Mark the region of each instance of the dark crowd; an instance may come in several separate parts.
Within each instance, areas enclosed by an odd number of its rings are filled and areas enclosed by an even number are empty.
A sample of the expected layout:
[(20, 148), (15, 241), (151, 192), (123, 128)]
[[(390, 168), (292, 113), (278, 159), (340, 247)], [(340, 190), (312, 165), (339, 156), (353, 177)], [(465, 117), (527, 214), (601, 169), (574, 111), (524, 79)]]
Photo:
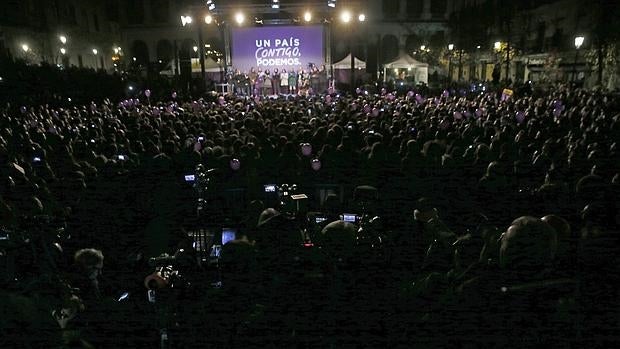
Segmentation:
[(58, 107), (51, 105), (5, 105), (0, 111), (0, 348), (179, 348), (318, 347), (341, 348), (425, 347), (496, 348), (612, 348), (620, 342), (619, 271), (620, 108), (617, 94), (557, 86), (544, 90), (507, 96), (500, 91), (449, 90), (433, 94), (358, 91), (353, 95), (326, 94), (309, 97), (268, 98), (207, 95), (197, 100), (173, 93), (164, 99), (109, 100)]

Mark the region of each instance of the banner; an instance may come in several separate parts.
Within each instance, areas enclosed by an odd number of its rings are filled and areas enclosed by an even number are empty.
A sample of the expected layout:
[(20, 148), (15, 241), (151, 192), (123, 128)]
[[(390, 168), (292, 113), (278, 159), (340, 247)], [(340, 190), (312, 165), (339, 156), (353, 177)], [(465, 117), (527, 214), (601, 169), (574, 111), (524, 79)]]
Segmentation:
[(322, 26), (271, 26), (267, 27), (237, 27), (232, 29), (232, 47), (231, 56), (233, 69), (238, 69), (246, 73), (252, 68), (272, 71), (276, 68), (280, 70), (285, 69), (289, 70), (302, 68), (307, 70), (309, 65), (313, 64), (319, 67), (324, 64), (323, 30)]

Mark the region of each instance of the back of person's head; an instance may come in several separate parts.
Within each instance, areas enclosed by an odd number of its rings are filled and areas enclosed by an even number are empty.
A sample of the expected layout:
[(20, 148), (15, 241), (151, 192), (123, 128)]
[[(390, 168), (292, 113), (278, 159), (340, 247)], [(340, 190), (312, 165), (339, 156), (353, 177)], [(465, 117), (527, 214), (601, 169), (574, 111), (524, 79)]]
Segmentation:
[(348, 259), (353, 255), (356, 242), (356, 237), (357, 227), (351, 223), (339, 220), (330, 223), (322, 229), (319, 239), (319, 244), (331, 259), (344, 261)]
[(104, 257), (101, 251), (93, 248), (88, 248), (86, 249), (81, 249), (76, 252), (74, 256), (74, 262), (84, 276), (88, 276), (90, 279), (95, 278), (99, 274), (101, 267), (103, 263)]
[(534, 273), (543, 269), (553, 260), (557, 246), (557, 238), (556, 233), (550, 225), (538, 218), (529, 216), (524, 216), (514, 220), (511, 225), (501, 237), (500, 254), (500, 267), (513, 271)]

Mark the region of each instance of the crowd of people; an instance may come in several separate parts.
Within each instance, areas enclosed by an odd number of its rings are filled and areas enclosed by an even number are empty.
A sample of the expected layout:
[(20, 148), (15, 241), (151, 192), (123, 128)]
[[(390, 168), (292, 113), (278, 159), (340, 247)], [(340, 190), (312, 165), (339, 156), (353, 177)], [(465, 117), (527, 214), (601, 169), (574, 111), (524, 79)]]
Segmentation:
[[(614, 347), (619, 343), (619, 298), (620, 152), (620, 99), (611, 93), (556, 86), (548, 91), (507, 96), (500, 91), (445, 91), (435, 94), (356, 91), (355, 95), (341, 95), (329, 88), (328, 94), (271, 99), (258, 96), (205, 96), (197, 101), (175, 94), (158, 101), (147, 98), (77, 104), (67, 107), (9, 105), (0, 109), (0, 207), (1, 227), (0, 347), (203, 347), (519, 347)], [(189, 232), (206, 226), (236, 226), (236, 238), (222, 247), (215, 274), (209, 266), (184, 261), (182, 255), (194, 256), (199, 248)], [(154, 271), (148, 259), (170, 253), (184, 280), (147, 296), (143, 278)], [(308, 198), (306, 211), (266, 200), (266, 184), (294, 184)], [(197, 214), (196, 167), (209, 169), (208, 195), (200, 198), (206, 209)], [(324, 219), (308, 222), (309, 211), (316, 211)], [(320, 188), (336, 188), (323, 197)]]

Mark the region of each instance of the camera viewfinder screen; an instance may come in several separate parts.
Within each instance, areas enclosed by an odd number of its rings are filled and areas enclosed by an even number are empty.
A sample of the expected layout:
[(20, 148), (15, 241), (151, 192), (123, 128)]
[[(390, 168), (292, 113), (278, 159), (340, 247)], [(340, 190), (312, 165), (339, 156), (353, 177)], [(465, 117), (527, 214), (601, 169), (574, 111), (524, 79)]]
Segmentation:
[(222, 231), (222, 245), (224, 245), (229, 242), (236, 239), (236, 229), (227, 228), (223, 228)]
[(343, 216), (342, 220), (345, 222), (355, 223), (356, 221), (356, 215), (354, 214), (348, 214), (344, 213)]

